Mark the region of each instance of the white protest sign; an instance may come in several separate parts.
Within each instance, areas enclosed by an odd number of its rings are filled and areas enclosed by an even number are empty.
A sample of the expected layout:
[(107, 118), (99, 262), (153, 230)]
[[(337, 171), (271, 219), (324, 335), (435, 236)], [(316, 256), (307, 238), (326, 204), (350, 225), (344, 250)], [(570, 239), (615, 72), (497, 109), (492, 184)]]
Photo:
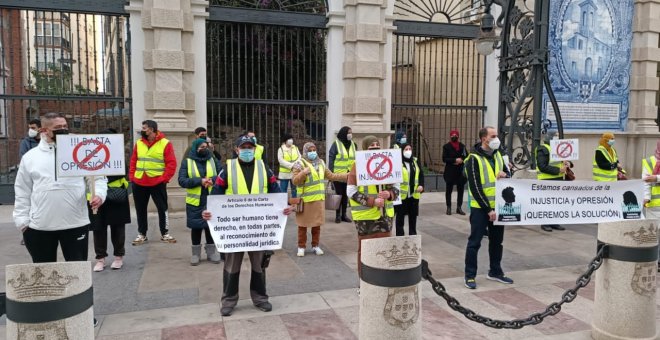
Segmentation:
[(644, 188), (642, 180), (632, 180), (613, 182), (581, 181), (548, 181), (513, 179), (501, 179), (496, 182), (496, 201), (497, 225), (532, 225), (555, 224), (588, 224), (637, 219), (644, 219), (643, 212)]
[(403, 183), (402, 160), (401, 149), (385, 149), (383, 150), (360, 151), (356, 152), (356, 160), (355, 164), (356, 168), (357, 182), (358, 186)]
[(283, 212), (287, 205), (287, 193), (276, 193), (272, 194), (248, 195), (212, 195), (207, 197), (207, 210), (211, 211), (212, 217), (208, 222), (210, 230), (218, 251), (227, 253), (248, 251), (275, 250), (282, 248), (284, 231), (287, 221), (287, 217)]
[(579, 160), (579, 139), (558, 139), (556, 140), (550, 140), (550, 162), (562, 161)]
[(56, 166), (58, 176), (63, 177), (98, 176), (121, 175), (125, 175), (124, 134), (100, 134), (98, 135), (57, 135), (56, 140)]

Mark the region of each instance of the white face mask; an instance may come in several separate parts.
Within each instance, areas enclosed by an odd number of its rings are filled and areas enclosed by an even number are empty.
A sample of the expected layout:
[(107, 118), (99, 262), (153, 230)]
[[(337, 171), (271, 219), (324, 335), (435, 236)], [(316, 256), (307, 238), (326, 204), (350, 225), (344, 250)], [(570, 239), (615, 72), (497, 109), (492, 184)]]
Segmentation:
[(290, 147), (291, 146), (293, 145), (293, 139), (289, 139), (286, 141), (286, 145)]
[(350, 141), (352, 140), (352, 134), (347, 134), (347, 140)]
[(31, 129), (29, 129), (28, 132), (28, 136), (32, 138), (36, 137), (38, 135), (38, 131)]
[(501, 143), (498, 137), (494, 137), (496, 138), (490, 140), (488, 144), (488, 147), (492, 150), (496, 150), (500, 148)]
[(412, 154), (412, 151), (410, 150), (405, 151), (403, 152), (403, 156), (406, 158), (411, 158)]

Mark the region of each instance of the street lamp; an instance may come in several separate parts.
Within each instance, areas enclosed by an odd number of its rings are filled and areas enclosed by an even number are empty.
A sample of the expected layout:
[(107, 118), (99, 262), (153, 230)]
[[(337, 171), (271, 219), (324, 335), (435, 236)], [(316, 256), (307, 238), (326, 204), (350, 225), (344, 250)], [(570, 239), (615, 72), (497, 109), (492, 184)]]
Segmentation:
[[(559, 136), (563, 139), (563, 126), (558, 106), (550, 84), (547, 67), (548, 61), (548, 30), (550, 1), (534, 1), (534, 11), (530, 10), (526, 5), (533, 0), (523, 0), (523, 9), (519, 8), (516, 0), (481, 0), (484, 10), (480, 26), (481, 33), (475, 40), (476, 50), (483, 55), (489, 55), (496, 49), (500, 49), (499, 66), (499, 87), (498, 132), (502, 145), (502, 151), (508, 155), (516, 170), (536, 167), (534, 154), (534, 150), (539, 146), (542, 132), (552, 126), (550, 121), (542, 121), (544, 87), (555, 114)], [(501, 6), (501, 12), (496, 22), (490, 11), (493, 4)], [(495, 34), (496, 28), (500, 28), (500, 35)]]

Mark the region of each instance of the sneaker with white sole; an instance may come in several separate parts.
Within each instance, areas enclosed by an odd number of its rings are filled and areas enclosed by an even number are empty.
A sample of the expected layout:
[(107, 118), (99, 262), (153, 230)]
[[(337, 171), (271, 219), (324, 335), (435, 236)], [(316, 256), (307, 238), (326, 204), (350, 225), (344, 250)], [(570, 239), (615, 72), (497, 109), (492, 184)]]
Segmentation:
[(473, 278), (465, 278), (464, 285), (469, 289), (476, 289), (477, 287), (476, 280)]
[(136, 246), (137, 245), (141, 245), (147, 242), (148, 240), (147, 236), (142, 234), (137, 233), (139, 234), (138, 235), (135, 240), (132, 241), (132, 245)]
[(297, 256), (300, 257), (304, 257), (305, 255), (305, 248), (298, 248), (297, 252)]
[(489, 273), (486, 278), (489, 280), (495, 281), (506, 284), (512, 284), (515, 282), (510, 278), (508, 277), (503, 274), (496, 276), (491, 276)]
[(110, 267), (112, 268), (110, 269), (116, 270), (121, 269), (123, 265), (123, 256), (115, 256), (115, 258)]
[(168, 233), (161, 236), (160, 240), (165, 243), (175, 243), (177, 242), (175, 238)]
[(312, 249), (315, 253), (317, 255), (323, 255), (324, 253), (324, 252), (320, 247), (316, 246), (317, 247), (313, 247)]
[(100, 258), (102, 259), (97, 259), (93, 269), (94, 272), (100, 272), (104, 270), (105, 264), (105, 258)]

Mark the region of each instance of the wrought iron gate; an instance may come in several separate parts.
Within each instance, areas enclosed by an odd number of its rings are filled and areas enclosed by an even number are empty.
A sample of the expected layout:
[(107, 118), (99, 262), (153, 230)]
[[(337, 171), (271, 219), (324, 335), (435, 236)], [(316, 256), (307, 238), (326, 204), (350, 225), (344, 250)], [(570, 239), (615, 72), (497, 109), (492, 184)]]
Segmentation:
[(74, 133), (95, 133), (110, 127), (124, 133), (127, 147), (132, 143), (131, 125), (130, 64), (129, 45), (130, 41), (128, 16), (124, 12), (125, 0), (100, 0), (91, 10), (89, 5), (75, 1), (55, 0), (3, 0), (0, 4), (0, 203), (13, 202), (13, 181), (20, 161), (19, 144), (27, 134), (28, 122), (48, 112), (60, 112), (66, 116), (70, 130)]
[(406, 132), (422, 165), (429, 172), (441, 173), (445, 167), (442, 161), (442, 146), (448, 142), (450, 129), (459, 129), (463, 143), (470, 148), (477, 139), (478, 131), (483, 125), (485, 108), (484, 104), (485, 80), (485, 58), (477, 54), (473, 40), (479, 32), (479, 27), (472, 23), (479, 17), (479, 0), (474, 2), (457, 0), (438, 1), (422, 0), (399, 0), (395, 4), (397, 18), (414, 19), (420, 21), (398, 20), (394, 22), (396, 29), (394, 39), (392, 102), (392, 129), (397, 132)]
[(273, 170), (277, 171), (277, 150), (281, 144), (281, 135), (285, 132), (291, 133), (300, 149), (305, 142), (312, 141), (316, 143), (320, 157), (325, 157), (325, 126), (327, 102), (325, 97), (326, 29), (325, 4), (323, 0), (306, 2), (270, 1), (249, 2), (245, 1), (211, 1), (210, 16), (207, 22), (207, 112), (209, 134), (220, 148), (224, 158), (230, 158), (234, 139), (245, 130), (254, 130), (260, 143), (266, 147), (267, 160)]

